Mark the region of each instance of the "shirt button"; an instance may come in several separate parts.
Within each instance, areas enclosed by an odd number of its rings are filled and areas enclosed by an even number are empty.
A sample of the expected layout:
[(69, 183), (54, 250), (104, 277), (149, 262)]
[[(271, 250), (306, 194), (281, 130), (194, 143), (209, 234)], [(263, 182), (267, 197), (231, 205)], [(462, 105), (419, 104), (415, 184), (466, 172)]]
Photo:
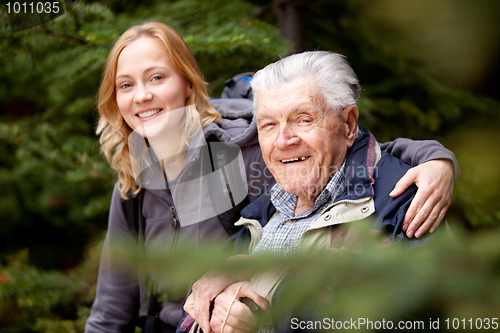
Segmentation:
[(326, 221), (330, 220), (332, 216), (330, 215), (332, 214), (327, 214), (324, 218), (325, 222)]
[(369, 208), (368, 206), (364, 206), (361, 208), (361, 212), (364, 213), (368, 212)]

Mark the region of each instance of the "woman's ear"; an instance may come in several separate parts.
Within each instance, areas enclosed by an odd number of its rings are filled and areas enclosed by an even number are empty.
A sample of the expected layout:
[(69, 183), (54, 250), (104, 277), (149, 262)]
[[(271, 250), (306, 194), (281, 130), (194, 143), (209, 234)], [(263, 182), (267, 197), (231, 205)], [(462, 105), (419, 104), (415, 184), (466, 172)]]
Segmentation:
[(352, 147), (356, 137), (357, 127), (357, 123), (359, 115), (359, 108), (355, 105), (351, 105), (342, 111), (342, 113), (345, 129), (346, 140), (348, 148)]
[(188, 85), (186, 85), (186, 99), (185, 104), (187, 105), (190, 95), (191, 97), (192, 91), (192, 83), (188, 81)]

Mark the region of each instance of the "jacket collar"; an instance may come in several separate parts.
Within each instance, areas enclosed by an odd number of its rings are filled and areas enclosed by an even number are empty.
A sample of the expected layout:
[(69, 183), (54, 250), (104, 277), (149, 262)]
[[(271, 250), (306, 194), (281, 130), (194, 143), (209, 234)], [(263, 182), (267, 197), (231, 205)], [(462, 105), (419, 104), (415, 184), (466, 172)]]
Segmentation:
[(358, 124), (359, 134), (348, 154), (345, 167), (345, 178), (335, 202), (343, 200), (356, 200), (373, 196), (374, 172), (377, 172), (374, 168), (376, 143), (375, 137), (363, 126)]

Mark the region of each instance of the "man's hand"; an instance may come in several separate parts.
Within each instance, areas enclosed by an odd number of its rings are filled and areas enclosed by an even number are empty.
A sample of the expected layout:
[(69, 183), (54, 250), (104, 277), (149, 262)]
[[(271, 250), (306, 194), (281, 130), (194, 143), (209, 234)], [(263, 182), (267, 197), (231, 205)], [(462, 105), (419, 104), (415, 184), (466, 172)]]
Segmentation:
[(210, 331), (210, 304), (215, 298), (218, 295), (228, 286), (237, 281), (237, 278), (220, 272), (210, 271), (193, 284), (192, 292), (185, 302), (184, 309), (187, 313), (197, 321), (203, 331), (209, 333)]
[(453, 162), (443, 159), (439, 160), (432, 160), (412, 168), (400, 179), (389, 196), (396, 197), (403, 193), (411, 184), (415, 183), (418, 188), (417, 192), (405, 216), (403, 224), (403, 230), (410, 239), (414, 234), (416, 238), (421, 237), (428, 229), (431, 233), (435, 231), (444, 217), (451, 203), (455, 182)]
[[(212, 301), (218, 295), (227, 287), (236, 282), (249, 280), (252, 274), (252, 271), (229, 272), (225, 272), (218, 270), (211, 270), (194, 283), (192, 288), (192, 292), (186, 301), (183, 309), (196, 320), (203, 331), (209, 333), (210, 331), (210, 305)], [(249, 255), (240, 254), (231, 257), (227, 260), (244, 260), (250, 257)], [(267, 302), (257, 304), (261, 306), (268, 303)]]
[[(224, 328), (224, 332), (246, 333), (251, 332), (258, 326), (258, 318), (250, 309), (247, 305), (239, 301), (239, 298), (243, 297), (247, 297), (251, 299), (262, 308), (267, 308), (267, 300), (253, 291), (249, 282), (237, 282), (228, 287), (216, 297), (210, 325), (213, 332), (221, 332), (223, 322), (228, 314)], [(227, 313), (231, 304), (229, 313)]]

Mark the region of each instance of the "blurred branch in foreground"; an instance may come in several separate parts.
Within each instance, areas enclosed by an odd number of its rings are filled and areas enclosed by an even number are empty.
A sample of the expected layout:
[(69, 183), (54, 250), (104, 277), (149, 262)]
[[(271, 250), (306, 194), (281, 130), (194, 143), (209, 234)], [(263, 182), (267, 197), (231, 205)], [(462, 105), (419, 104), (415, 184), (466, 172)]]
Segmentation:
[[(211, 268), (239, 272), (243, 270), (264, 270), (286, 268), (290, 270), (280, 289), (284, 291), (273, 297), (273, 313), (293, 312), (300, 313), (313, 306), (319, 309), (319, 320), (326, 318), (345, 320), (364, 318), (374, 321), (391, 320), (395, 322), (409, 319), (423, 321), (428, 329), (430, 320), (440, 320), (442, 330), (447, 331), (443, 321), (449, 318), (498, 318), (497, 310), (500, 306), (500, 249), (497, 244), (500, 234), (498, 230), (466, 236), (462, 230), (455, 228), (452, 235), (442, 227), (439, 234), (425, 247), (410, 249), (399, 243), (387, 248), (377, 248), (374, 243), (369, 242), (362, 248), (354, 251), (345, 249), (338, 252), (311, 252), (291, 257), (254, 257), (243, 262), (223, 260), (229, 254), (201, 246), (197, 249), (183, 247), (173, 252), (159, 250), (140, 260), (142, 267), (161, 275), (166, 283), (166, 293), (175, 297), (185, 295), (188, 285)], [(363, 331), (373, 331), (367, 328), (359, 328)], [(131, 247), (127, 246), (125, 251), (130, 252)]]

